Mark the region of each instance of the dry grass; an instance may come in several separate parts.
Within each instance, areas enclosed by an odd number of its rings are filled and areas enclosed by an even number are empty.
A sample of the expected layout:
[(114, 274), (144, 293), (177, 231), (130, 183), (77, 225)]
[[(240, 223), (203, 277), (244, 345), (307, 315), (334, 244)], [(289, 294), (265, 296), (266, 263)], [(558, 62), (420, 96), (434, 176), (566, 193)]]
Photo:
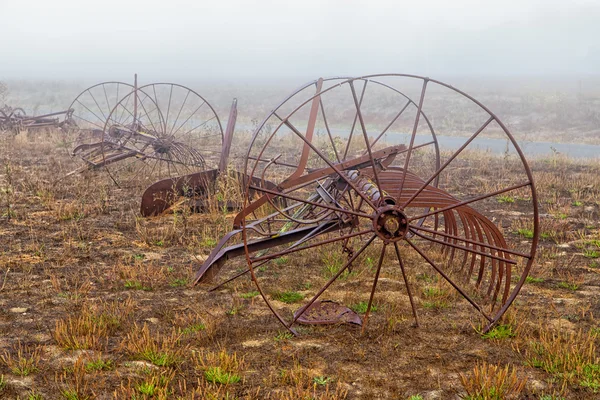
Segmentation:
[(600, 391), (600, 362), (596, 345), (596, 335), (591, 332), (566, 333), (553, 331), (547, 328), (542, 328), (537, 336), (528, 336), (528, 345), (519, 350), (524, 357), (527, 365), (540, 369), (550, 374), (559, 382), (559, 386), (563, 389), (569, 384), (576, 384), (588, 388), (594, 393)]
[(20, 376), (26, 376), (39, 371), (39, 366), (42, 355), (42, 347), (39, 345), (23, 345), (19, 339), (17, 346), (10, 351), (5, 351), (3, 355), (0, 355), (0, 361), (7, 367), (8, 367), (12, 374)]
[[(52, 175), (70, 170), (73, 161), (44, 136), (34, 140), (20, 134), (10, 147), (0, 142), (10, 159), (0, 174), (0, 236), (3, 244), (0, 253), (0, 397), (23, 398), (39, 393), (43, 398), (188, 399), (281, 399), (406, 398), (417, 393), (451, 399), (458, 391), (474, 398), (492, 398), (494, 392), (536, 399), (550, 392), (557, 398), (594, 398), (598, 389), (597, 306), (599, 261), (592, 252), (600, 250), (600, 165), (596, 162), (581, 163), (560, 158), (532, 160), (542, 211), (540, 248), (531, 276), (511, 310), (491, 336), (481, 337), (480, 323), (466, 303), (415, 254), (402, 248), (421, 323), (415, 329), (400, 270), (391, 267), (394, 257), (386, 256), (369, 324), (364, 335), (353, 326), (313, 327), (299, 326), (300, 337), (284, 336), (280, 324), (270, 315), (249, 279), (242, 278), (213, 293), (190, 287), (191, 276), (222, 235), (230, 230), (233, 214), (222, 210), (222, 197), (236, 199), (235, 182), (220, 182), (206, 214), (194, 214), (186, 210), (147, 220), (138, 219), (139, 192), (117, 189), (100, 173), (86, 173), (52, 185)], [(307, 298), (343, 265), (348, 256), (337, 246), (324, 246), (307, 254), (293, 254), (258, 272), (261, 278), (281, 283), (268, 293)], [(485, 154), (471, 153), (469, 166), (459, 170), (460, 182), (444, 182), (466, 193), (495, 190), (516, 179), (518, 168)], [(359, 308), (367, 301), (380, 248), (373, 245), (328, 293), (329, 298)], [(527, 215), (512, 217), (493, 215), (509, 241), (518, 245), (532, 227)], [(532, 200), (517, 191), (509, 204), (490, 199), (490, 209), (508, 206), (519, 212), (527, 208)], [(222, 273), (237, 272), (246, 265), (242, 260), (232, 260)], [(21, 377), (12, 370), (29, 371), (26, 387), (13, 383)], [(301, 302), (280, 303), (289, 316)], [(11, 307), (26, 307), (26, 313), (10, 312)], [(356, 249), (361, 240), (349, 244)], [(489, 364), (476, 363), (485, 358)]]
[(467, 400), (507, 400), (520, 398), (527, 382), (527, 378), (519, 378), (516, 369), (508, 366), (502, 367), (495, 365), (484, 363), (477, 365), (469, 375), (460, 374), (461, 382), (467, 394), (463, 398)]
[(144, 324), (141, 328), (136, 323), (126, 336), (120, 345), (134, 358), (148, 361), (153, 364), (160, 367), (175, 367), (182, 363), (188, 350), (180, 341), (181, 335), (174, 328), (170, 334), (162, 334), (158, 332), (151, 333), (148, 324)]

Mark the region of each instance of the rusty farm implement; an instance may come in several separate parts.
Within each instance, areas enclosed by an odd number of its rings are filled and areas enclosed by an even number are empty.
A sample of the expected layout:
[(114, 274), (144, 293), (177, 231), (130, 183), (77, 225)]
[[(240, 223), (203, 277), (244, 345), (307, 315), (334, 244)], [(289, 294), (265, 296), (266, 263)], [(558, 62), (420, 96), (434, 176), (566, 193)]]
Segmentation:
[[(183, 181), (177, 177), (192, 175), (204, 170), (217, 171), (225, 169), (237, 112), (236, 100), (233, 101), (225, 137), (218, 114), (208, 101), (192, 89), (175, 83), (155, 83), (137, 87), (137, 76), (133, 85), (121, 82), (104, 82), (93, 86), (80, 93), (71, 105), (73, 124), (77, 126), (77, 136), (72, 147), (72, 155), (81, 158), (84, 165), (68, 175), (87, 170), (104, 170), (118, 187), (146, 187), (158, 181), (172, 188), (179, 184), (183, 188)], [(161, 200), (156, 192), (151, 198), (157, 208), (147, 211), (142, 206), (142, 215), (155, 215), (164, 208), (158, 205)], [(186, 179), (186, 191), (194, 183)]]
[[(72, 109), (35, 116), (28, 116), (23, 108), (18, 107), (14, 108), (7, 106), (0, 108), (0, 131), (6, 131), (17, 134), (23, 131), (30, 131), (51, 128), (61, 128), (69, 125)], [(62, 122), (60, 116), (64, 116)]]
[[(440, 81), (412, 75), (389, 74), (349, 78), (320, 79), (299, 89), (277, 106), (256, 129), (246, 155), (244, 174), (245, 206), (235, 217), (233, 230), (221, 239), (196, 274), (195, 283), (210, 284), (213, 290), (240, 276), (250, 275), (265, 303), (281, 324), (295, 334), (296, 323), (319, 324), (349, 322), (366, 324), (373, 307), (378, 287), (406, 293), (406, 302), (418, 326), (420, 295), (412, 289), (415, 272), (427, 272), (456, 294), (456, 306), (472, 311), (483, 320), (486, 332), (497, 323), (517, 297), (533, 263), (539, 234), (537, 198), (532, 173), (512, 134), (494, 113), (468, 94)], [(481, 167), (481, 153), (472, 152), (486, 134), (503, 135), (511, 153), (489, 168), (506, 168), (501, 179), (488, 180), (489, 171)], [(464, 116), (461, 147), (440, 154), (437, 133), (445, 129), (444, 120), (457, 115)], [(531, 230), (531, 239), (505, 237), (511, 230), (512, 202), (497, 200), (507, 196), (519, 199), (522, 206), (517, 223)], [(370, 265), (369, 288), (345, 282), (348, 274)], [(298, 308), (279, 300), (278, 294), (299, 288), (303, 287), (304, 304)], [(339, 254), (338, 264), (323, 277), (317, 254)], [(362, 299), (366, 305), (362, 318), (340, 302)], [(391, 282), (381, 277), (388, 270), (397, 270), (403, 279)], [(213, 281), (226, 272), (230, 273), (216, 287)], [(236, 264), (237, 257), (243, 257), (246, 262)]]

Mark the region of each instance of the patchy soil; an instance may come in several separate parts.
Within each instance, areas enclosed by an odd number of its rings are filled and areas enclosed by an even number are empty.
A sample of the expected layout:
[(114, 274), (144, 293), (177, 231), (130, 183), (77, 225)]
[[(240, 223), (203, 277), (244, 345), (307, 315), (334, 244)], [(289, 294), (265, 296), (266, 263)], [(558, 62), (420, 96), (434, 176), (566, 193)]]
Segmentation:
[[(299, 337), (291, 337), (269, 311), (249, 279), (241, 278), (212, 292), (191, 285), (193, 274), (222, 235), (229, 231), (233, 215), (216, 210), (208, 214), (177, 213), (146, 220), (138, 216), (140, 189), (119, 190), (100, 170), (56, 180), (79, 165), (60, 144), (59, 134), (29, 136), (22, 134), (14, 138), (2, 135), (0, 188), (0, 397), (8, 399), (158, 398), (403, 399), (502, 398), (486, 394), (474, 395), (474, 385), (502, 388), (507, 397), (535, 399), (600, 399), (600, 367), (597, 348), (600, 331), (595, 316), (600, 314), (600, 164), (556, 158), (531, 162), (540, 200), (541, 234), (537, 257), (526, 284), (494, 335), (481, 335), (481, 318), (416, 254), (406, 251), (406, 263), (421, 320), (416, 328), (399, 268), (384, 268), (376, 294), (374, 310), (364, 331), (354, 325), (299, 326)], [(307, 255), (290, 256), (270, 271), (285, 288), (304, 295), (324, 284), (334, 248), (326, 247)], [(531, 199), (493, 199), (487, 203), (487, 217), (501, 222), (509, 243), (527, 246), (527, 227), (521, 221), (531, 209)], [(351, 307), (368, 300), (374, 272), (369, 260), (377, 254), (376, 249), (327, 296)], [(461, 192), (477, 193), (485, 182), (501, 182), (506, 171), (496, 170), (490, 156), (472, 156), (469, 166), (457, 168)], [(277, 306), (291, 313), (301, 305), (278, 302)], [(229, 272), (245, 267), (242, 259), (230, 262)]]

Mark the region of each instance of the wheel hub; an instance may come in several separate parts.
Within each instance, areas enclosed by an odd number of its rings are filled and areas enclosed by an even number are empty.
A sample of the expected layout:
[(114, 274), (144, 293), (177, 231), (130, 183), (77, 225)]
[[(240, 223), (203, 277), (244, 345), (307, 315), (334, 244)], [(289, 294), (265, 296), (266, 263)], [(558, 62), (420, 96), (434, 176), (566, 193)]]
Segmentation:
[(405, 236), (408, 231), (408, 219), (405, 213), (400, 207), (393, 205), (382, 207), (380, 207), (373, 216), (373, 224), (376, 234), (382, 239), (387, 242), (394, 242), (400, 240), (405, 237)]

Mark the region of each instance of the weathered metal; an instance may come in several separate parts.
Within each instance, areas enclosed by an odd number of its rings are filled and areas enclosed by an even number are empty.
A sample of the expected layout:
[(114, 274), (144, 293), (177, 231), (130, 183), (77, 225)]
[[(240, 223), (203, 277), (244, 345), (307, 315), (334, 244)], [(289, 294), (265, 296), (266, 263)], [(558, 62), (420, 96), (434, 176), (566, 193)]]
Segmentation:
[[(495, 114), (469, 95), (442, 82), (414, 75), (389, 74), (349, 78), (319, 79), (298, 90), (273, 110), (256, 129), (246, 155), (245, 206), (234, 220), (234, 230), (222, 238), (197, 273), (194, 283), (210, 283), (228, 260), (245, 254), (248, 267), (214, 288), (248, 272), (266, 304), (280, 322), (293, 333), (296, 322), (328, 322), (326, 317), (312, 318), (303, 315), (321, 304), (321, 297), (340, 277), (363, 259), (365, 250), (378, 254), (363, 326), (369, 317), (387, 249), (391, 251), (401, 272), (415, 321), (419, 321), (414, 292), (411, 288), (405, 253), (412, 250), (444, 281), (458, 292), (487, 322), (485, 331), (494, 326), (514, 301), (524, 283), (535, 256), (539, 231), (537, 197), (531, 171), (513, 136)], [(327, 282), (310, 290), (315, 294), (290, 318), (286, 307), (272, 301), (271, 294), (283, 290), (277, 283), (285, 275), (279, 266), (276, 275), (269, 272), (268, 264), (289, 255), (310, 256), (320, 247), (336, 245), (349, 257)], [(497, 190), (469, 186), (475, 193), (468, 195), (457, 189), (467, 185), (454, 167), (459, 157), (461, 165), (469, 162), (464, 151), (492, 122), (512, 146), (523, 176), (515, 175), (508, 184), (500, 184)], [(453, 104), (467, 103), (474, 106), (476, 118), (484, 117), (483, 122), (468, 139), (441, 164), (436, 135), (431, 121), (423, 112), (428, 86), (434, 94), (444, 90), (457, 98)], [(499, 203), (488, 199), (515, 191), (524, 191), (530, 200), (526, 214), (534, 236), (531, 241), (507, 240), (502, 230), (485, 214), (498, 211)], [(350, 111), (327, 115), (325, 105), (334, 100)], [(414, 102), (395, 86), (416, 87), (419, 101)], [(304, 280), (312, 278), (310, 265), (300, 269), (290, 267), (289, 274), (302, 274)], [(404, 144), (394, 144), (395, 139), (384, 137), (395, 132), (409, 131)], [(404, 126), (398, 122), (407, 108), (412, 114)], [(313, 134), (319, 129), (328, 135), (321, 140)], [(519, 267), (520, 278), (513, 283), (513, 271)], [(366, 86), (380, 90), (369, 97)], [(334, 138), (332, 126), (343, 135)], [(340, 322), (333, 316), (329, 322)]]
[[(18, 107), (12, 108), (8, 106), (4, 106), (3, 108), (0, 108), (0, 131), (8, 131), (15, 134), (26, 130), (28, 131), (47, 128), (61, 128), (69, 123), (69, 119), (72, 109), (35, 116), (27, 116), (23, 108)], [(63, 115), (66, 117), (61, 121), (59, 117)]]
[[(237, 118), (237, 99), (234, 98), (230, 111), (218, 164), (218, 168), (196, 172), (187, 175), (163, 179), (152, 184), (145, 190), (142, 196), (140, 212), (144, 217), (159, 215), (172, 206), (176, 200), (182, 197), (186, 197), (192, 199), (188, 207), (193, 211), (205, 211), (209, 198), (215, 192), (214, 185), (220, 175), (227, 173), (228, 160)], [(242, 203), (231, 201), (224, 205), (231, 210), (241, 208)], [(230, 171), (232, 177), (242, 184), (244, 176), (235, 171)]]
[[(220, 121), (213, 107), (201, 95), (189, 88), (175, 83), (155, 83), (137, 87), (137, 74), (132, 85), (121, 82), (104, 82), (93, 86), (80, 93), (72, 104), (73, 111), (71, 119), (78, 128), (71, 155), (80, 157), (84, 162), (83, 166), (73, 171), (69, 175), (90, 169), (103, 169), (119, 187), (145, 187), (154, 181), (171, 179), (170, 185), (181, 176), (216, 167), (223, 143), (223, 132)], [(186, 180), (179, 179), (182, 189)]]

